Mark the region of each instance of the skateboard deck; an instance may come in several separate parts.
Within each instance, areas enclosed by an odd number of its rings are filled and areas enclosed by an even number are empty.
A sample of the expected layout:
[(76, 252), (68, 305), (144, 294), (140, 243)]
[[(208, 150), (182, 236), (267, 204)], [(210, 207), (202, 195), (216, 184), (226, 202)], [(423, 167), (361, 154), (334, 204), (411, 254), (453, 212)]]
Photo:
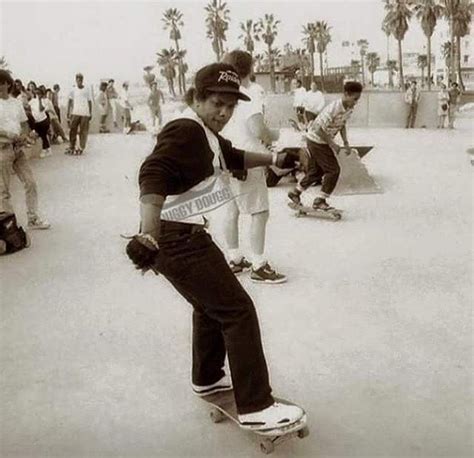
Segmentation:
[[(265, 454), (269, 454), (273, 452), (276, 446), (290, 439), (297, 437), (302, 439), (310, 434), (307, 425), (306, 413), (297, 423), (276, 429), (264, 430), (247, 430), (265, 438), (260, 439), (260, 449)], [(228, 390), (201, 397), (202, 399), (211, 405), (210, 418), (215, 423), (219, 423), (228, 418), (240, 426), (233, 390)], [(275, 401), (287, 404), (292, 404), (282, 399), (275, 398)]]
[(312, 216), (320, 218), (336, 220), (337, 221), (342, 218), (342, 210), (337, 209), (323, 210), (316, 210), (311, 207), (297, 204), (293, 202), (288, 202), (288, 206), (293, 210), (295, 210), (294, 216), (298, 217), (307, 216)]

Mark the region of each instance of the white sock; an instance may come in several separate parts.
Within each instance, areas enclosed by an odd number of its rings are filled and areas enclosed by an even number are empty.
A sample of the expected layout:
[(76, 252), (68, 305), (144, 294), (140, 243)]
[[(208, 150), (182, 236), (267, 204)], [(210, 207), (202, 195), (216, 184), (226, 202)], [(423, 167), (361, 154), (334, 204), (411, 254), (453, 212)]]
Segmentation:
[(229, 249), (228, 251), (229, 257), (229, 261), (232, 261), (237, 264), (241, 262), (243, 258), (243, 256), (239, 248), (235, 248), (237, 249)]
[(264, 266), (267, 262), (267, 260), (263, 254), (260, 255), (252, 254), (251, 259), (252, 264), (252, 268), (253, 270), (257, 270)]

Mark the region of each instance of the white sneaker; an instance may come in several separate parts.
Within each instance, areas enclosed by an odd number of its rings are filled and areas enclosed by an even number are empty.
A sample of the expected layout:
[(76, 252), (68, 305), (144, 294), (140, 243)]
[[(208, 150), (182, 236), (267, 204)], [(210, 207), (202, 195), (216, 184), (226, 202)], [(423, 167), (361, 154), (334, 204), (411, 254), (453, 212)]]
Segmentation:
[(47, 157), (52, 156), (52, 152), (50, 148), (46, 148), (48, 149), (43, 149), (41, 153), (40, 154), (40, 158), (44, 158)]
[(232, 382), (230, 376), (226, 374), (218, 381), (213, 384), (204, 386), (192, 384), (192, 387), (194, 394), (201, 397), (209, 395), (217, 392), (224, 391), (233, 390)]
[(285, 428), (297, 423), (304, 417), (304, 413), (303, 409), (295, 405), (290, 405), (276, 402), (267, 408), (260, 411), (247, 414), (238, 415), (240, 426), (245, 429), (260, 431)]
[(33, 219), (29, 219), (27, 227), (30, 229), (42, 229), (40, 230), (48, 229), (50, 228), (50, 224), (49, 222), (45, 220), (41, 220), (41, 218), (40, 217), (36, 217)]

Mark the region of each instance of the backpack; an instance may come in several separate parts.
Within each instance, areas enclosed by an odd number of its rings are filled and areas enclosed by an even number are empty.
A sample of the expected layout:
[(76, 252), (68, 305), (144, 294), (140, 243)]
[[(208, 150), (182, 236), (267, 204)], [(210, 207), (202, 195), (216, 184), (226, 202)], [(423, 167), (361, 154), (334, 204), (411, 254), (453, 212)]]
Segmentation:
[(13, 253), (21, 250), (24, 248), (29, 246), (29, 239), (23, 228), (18, 226), (15, 215), (12, 213), (1, 212), (0, 215), (0, 254), (7, 253)]

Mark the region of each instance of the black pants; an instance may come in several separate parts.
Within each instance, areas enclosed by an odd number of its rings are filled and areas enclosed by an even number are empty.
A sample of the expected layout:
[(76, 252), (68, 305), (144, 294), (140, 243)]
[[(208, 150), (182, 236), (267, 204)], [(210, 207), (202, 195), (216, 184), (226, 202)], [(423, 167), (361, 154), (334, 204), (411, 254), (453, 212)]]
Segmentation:
[(77, 134), (79, 130), (79, 141), (81, 149), (84, 150), (86, 146), (88, 136), (89, 128), (89, 123), (90, 117), (84, 116), (72, 115), (71, 120), (69, 137), (70, 139), (70, 145), (71, 149), (75, 148)]
[(50, 141), (49, 143), (48, 133), (50, 125), (50, 121), (48, 117), (46, 119), (40, 122), (35, 122), (34, 127), (34, 129), (38, 134), (41, 139), (42, 143), (42, 150), (46, 149), (50, 147)]
[(322, 185), (321, 192), (328, 196), (331, 194), (336, 186), (340, 173), (340, 167), (332, 149), (326, 144), (318, 144), (307, 139), (307, 146), (310, 156), (308, 163), (308, 169), (305, 176), (300, 183), (301, 188), (306, 189), (314, 183), (322, 179)]
[(267, 367), (262, 346), (257, 314), (252, 301), (230, 269), (222, 253), (212, 240), (211, 236), (203, 230), (192, 233), (190, 224), (162, 222), (161, 232), (159, 242), (160, 247), (155, 266), (193, 307), (193, 351), (192, 382), (198, 385), (207, 385), (218, 381), (223, 375), (224, 358), (227, 352), (238, 412), (242, 414), (253, 412), (266, 408), (273, 403)]
[(61, 116), (60, 107), (56, 105), (54, 105), (54, 109), (58, 117), (60, 124), (61, 122)]

